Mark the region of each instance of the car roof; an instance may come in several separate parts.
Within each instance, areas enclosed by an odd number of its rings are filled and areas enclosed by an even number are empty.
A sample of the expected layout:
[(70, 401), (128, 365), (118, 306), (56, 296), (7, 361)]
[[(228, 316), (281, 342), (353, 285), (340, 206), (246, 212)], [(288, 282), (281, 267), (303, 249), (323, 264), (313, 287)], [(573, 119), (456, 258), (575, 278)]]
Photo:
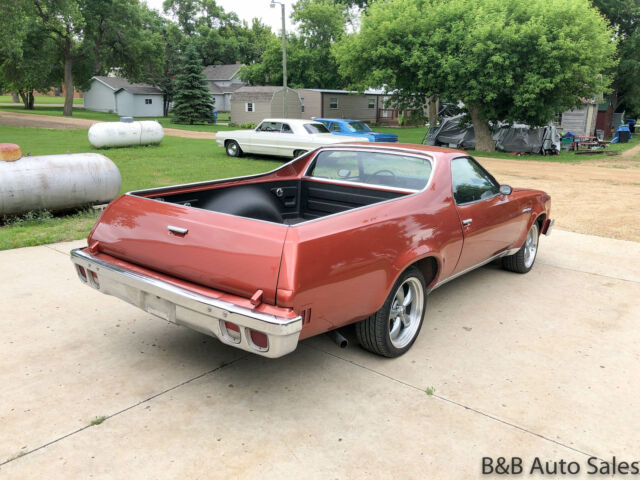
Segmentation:
[(323, 121), (342, 122), (363, 122), (364, 124), (364, 121), (360, 120), (349, 119), (339, 118), (341, 119), (333, 118), (326, 118), (322, 117), (324, 118), (317, 118), (314, 120), (319, 121)]
[(300, 125), (311, 123), (319, 123), (317, 120), (305, 119), (278, 118), (266, 118), (261, 121), (262, 122), (279, 122), (291, 124)]
[(467, 152), (460, 150), (443, 147), (439, 147), (428, 145), (401, 143), (377, 142), (375, 143), (343, 143), (321, 147), (319, 148), (329, 148), (334, 149), (342, 147), (360, 147), (365, 149), (376, 150), (403, 151), (412, 150), (421, 153), (425, 153), (438, 154), (438, 156), (456, 157), (461, 156), (470, 156)]

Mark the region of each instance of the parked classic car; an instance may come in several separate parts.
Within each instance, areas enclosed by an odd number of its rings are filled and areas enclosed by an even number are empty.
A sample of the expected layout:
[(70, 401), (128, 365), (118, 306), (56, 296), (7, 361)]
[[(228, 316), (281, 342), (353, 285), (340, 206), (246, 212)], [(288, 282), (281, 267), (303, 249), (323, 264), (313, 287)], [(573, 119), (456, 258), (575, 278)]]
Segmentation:
[(240, 156), (244, 153), (291, 157), (297, 157), (320, 146), (350, 142), (368, 142), (368, 139), (355, 138), (351, 139), (337, 138), (328, 131), (324, 124), (313, 120), (287, 119), (265, 119), (253, 130), (240, 130), (217, 132), (216, 139), (218, 146), (225, 148), (227, 155), (234, 157)]
[(371, 142), (398, 142), (398, 136), (394, 134), (374, 132), (365, 122), (358, 120), (327, 118), (315, 118), (314, 120), (323, 123), (332, 134), (345, 136), (366, 138)]
[(300, 340), (355, 323), (356, 334), (363, 348), (391, 358), (405, 353), (416, 340), (425, 316), (428, 293), (453, 278), (498, 258), (507, 270), (526, 274), (534, 265), (540, 232), (549, 235), (553, 222), (550, 216), (550, 197), (545, 192), (501, 185), (474, 159), (463, 151), (419, 145), (394, 144), (323, 146), (271, 172), (251, 176), (139, 191), (123, 195), (108, 205), (88, 238), (88, 247), (70, 252), (80, 280), (103, 293), (116, 296), (164, 319), (215, 336), (225, 344), (268, 357), (278, 357), (293, 351)]

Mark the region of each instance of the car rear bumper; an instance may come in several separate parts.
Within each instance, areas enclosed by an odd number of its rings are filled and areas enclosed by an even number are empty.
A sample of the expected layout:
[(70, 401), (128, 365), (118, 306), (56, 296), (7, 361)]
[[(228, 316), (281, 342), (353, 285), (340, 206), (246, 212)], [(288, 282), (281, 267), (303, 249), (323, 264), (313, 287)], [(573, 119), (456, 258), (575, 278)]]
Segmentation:
[[(94, 256), (85, 249), (74, 249), (70, 254), (77, 273), (82, 282), (108, 295), (114, 296), (170, 322), (186, 326), (219, 339), (222, 343), (270, 358), (275, 358), (288, 354), (296, 349), (302, 325), (302, 319), (290, 309), (273, 307), (269, 309), (276, 313), (266, 313), (242, 306), (248, 301), (244, 299), (224, 294), (224, 300), (213, 298), (121, 265)], [(235, 325), (238, 330), (227, 328), (229, 324)], [(216, 295), (222, 293), (212, 290)], [(267, 339), (266, 346), (264, 341), (265, 335)]]

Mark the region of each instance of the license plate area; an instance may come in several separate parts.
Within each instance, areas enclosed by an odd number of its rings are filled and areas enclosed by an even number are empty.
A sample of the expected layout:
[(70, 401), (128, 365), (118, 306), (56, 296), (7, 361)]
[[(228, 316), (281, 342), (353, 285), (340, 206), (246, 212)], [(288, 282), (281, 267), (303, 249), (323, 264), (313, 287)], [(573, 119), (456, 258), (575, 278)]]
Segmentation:
[(145, 311), (165, 320), (175, 323), (176, 316), (175, 315), (175, 305), (172, 303), (155, 295), (144, 292), (143, 295), (143, 303), (142, 307)]

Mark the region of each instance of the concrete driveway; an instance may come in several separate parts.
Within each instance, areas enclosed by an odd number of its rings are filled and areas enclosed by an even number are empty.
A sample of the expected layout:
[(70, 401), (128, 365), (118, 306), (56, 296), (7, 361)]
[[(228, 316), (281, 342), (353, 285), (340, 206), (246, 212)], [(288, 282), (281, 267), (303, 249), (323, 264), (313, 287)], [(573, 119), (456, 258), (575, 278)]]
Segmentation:
[(4, 478), (352, 478), (482, 478), (482, 457), (521, 456), (527, 470), (535, 459), (577, 461), (585, 475), (588, 457), (640, 461), (640, 437), (637, 430), (640, 417), (640, 244), (555, 230), (551, 237), (543, 238), (535, 270), (526, 275), (510, 274), (492, 264), (447, 284), (430, 295), (427, 320), (412, 351), (397, 360), (381, 359), (361, 350), (355, 343), (342, 351), (325, 336), (305, 340), (294, 354), (271, 361), (223, 346), (214, 339), (168, 323), (79, 284), (68, 258), (68, 250), (78, 242), (0, 252), (1, 305), (0, 378), (0, 475)]

